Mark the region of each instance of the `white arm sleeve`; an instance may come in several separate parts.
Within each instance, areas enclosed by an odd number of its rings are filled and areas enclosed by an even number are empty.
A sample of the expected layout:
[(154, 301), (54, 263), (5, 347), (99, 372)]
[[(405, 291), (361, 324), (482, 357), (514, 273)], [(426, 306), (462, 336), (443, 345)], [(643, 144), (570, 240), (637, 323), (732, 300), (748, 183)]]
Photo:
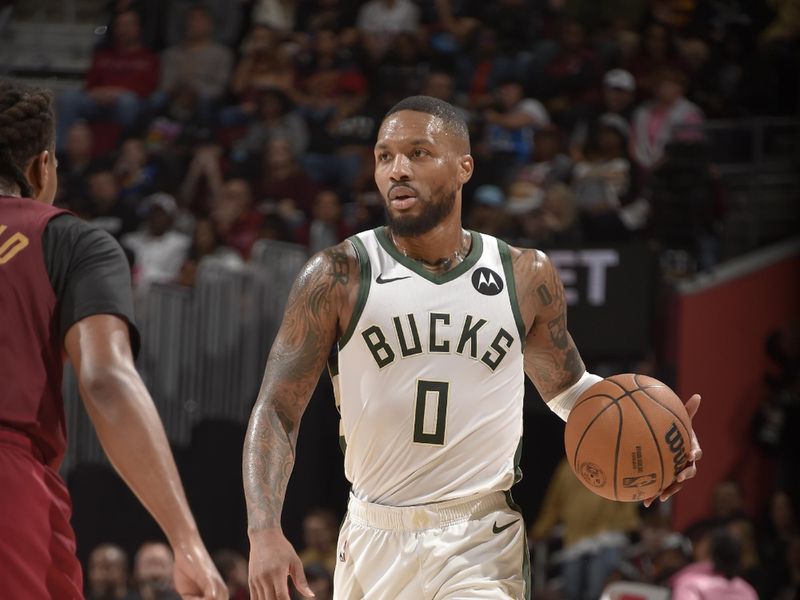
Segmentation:
[(571, 386), (563, 391), (546, 403), (549, 408), (563, 420), (566, 422), (572, 408), (578, 399), (584, 391), (596, 383), (603, 379), (598, 376), (585, 371), (581, 378)]

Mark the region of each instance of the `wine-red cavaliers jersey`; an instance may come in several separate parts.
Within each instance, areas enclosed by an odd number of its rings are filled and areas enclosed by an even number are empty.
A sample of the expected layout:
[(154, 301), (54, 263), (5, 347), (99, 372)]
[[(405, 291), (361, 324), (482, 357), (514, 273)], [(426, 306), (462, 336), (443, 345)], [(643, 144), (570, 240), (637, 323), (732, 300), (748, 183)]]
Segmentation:
[(0, 198), (0, 385), (0, 428), (6, 428), (25, 434), (34, 445), (34, 452), (44, 462), (57, 469), (66, 446), (65, 422), (61, 393), (63, 364), (57, 312), (57, 300), (45, 264), (42, 245), (42, 234), (49, 221), (64, 211), (42, 203), (20, 198)]
[(80, 320), (96, 314), (114, 314), (129, 323), (134, 352), (138, 345), (138, 335), (132, 324), (133, 311), (129, 266), (120, 246), (107, 233), (62, 210), (28, 199), (0, 197), (0, 597), (18, 600), (70, 600), (83, 598), (81, 569), (75, 553), (75, 535), (70, 525), (71, 505), (67, 488), (57, 471), (67, 446), (61, 385), (63, 366), (63, 339), (69, 328)]
[(113, 314), (129, 323), (134, 353), (138, 347), (138, 334), (133, 324), (133, 309), (129, 265), (119, 245), (110, 235), (67, 212), (29, 199), (0, 197), (0, 428), (24, 434), (31, 440), (39, 460), (56, 470), (62, 460), (66, 445), (61, 388), (63, 365), (63, 339), (69, 328), (81, 319), (97, 314)]

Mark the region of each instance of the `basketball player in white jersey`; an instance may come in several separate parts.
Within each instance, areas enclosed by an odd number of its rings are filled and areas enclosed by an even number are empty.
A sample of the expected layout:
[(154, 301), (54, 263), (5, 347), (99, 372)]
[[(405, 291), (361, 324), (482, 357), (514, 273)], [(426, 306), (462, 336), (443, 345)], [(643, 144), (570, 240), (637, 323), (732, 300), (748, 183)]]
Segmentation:
[[(580, 393), (601, 378), (588, 374), (566, 327), (564, 289), (553, 266), (541, 251), (512, 248), (490, 236), (461, 229), (461, 190), (474, 172), (467, 128), (457, 109), (440, 100), (418, 96), (401, 101), (384, 118), (375, 148), (375, 180), (385, 200), (388, 225), (362, 233), (313, 257), (298, 276), (270, 356), (245, 443), (243, 467), (251, 546), (250, 587), (254, 600), (289, 600), (288, 577), (302, 594), (311, 596), (299, 558), (281, 531), (280, 518), (301, 417), (327, 360), (340, 412), (346, 476), (352, 484), (348, 513), (340, 532), (334, 590), (336, 600), (431, 600), (528, 598), (530, 591), (525, 526), (508, 493), (519, 476), (517, 461), (521, 437), (524, 375), (530, 377), (548, 406), (564, 419)], [(701, 451), (693, 433), (691, 463), (660, 496), (664, 501), (692, 476)], [(701, 399), (694, 395), (686, 406), (693, 417)]]

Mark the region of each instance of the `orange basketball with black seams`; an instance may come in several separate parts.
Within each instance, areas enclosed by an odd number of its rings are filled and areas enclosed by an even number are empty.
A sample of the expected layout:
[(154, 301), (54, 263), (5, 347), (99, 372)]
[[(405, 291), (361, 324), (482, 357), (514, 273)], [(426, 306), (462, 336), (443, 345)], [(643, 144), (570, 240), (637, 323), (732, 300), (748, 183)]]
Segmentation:
[(689, 458), (691, 422), (680, 398), (665, 384), (653, 378), (638, 374), (623, 374), (612, 376), (593, 385), (580, 396), (570, 413), (565, 430), (565, 447), (568, 461), (579, 480), (592, 492), (609, 499), (621, 501), (640, 501), (654, 496), (671, 484), (678, 473), (686, 467)]

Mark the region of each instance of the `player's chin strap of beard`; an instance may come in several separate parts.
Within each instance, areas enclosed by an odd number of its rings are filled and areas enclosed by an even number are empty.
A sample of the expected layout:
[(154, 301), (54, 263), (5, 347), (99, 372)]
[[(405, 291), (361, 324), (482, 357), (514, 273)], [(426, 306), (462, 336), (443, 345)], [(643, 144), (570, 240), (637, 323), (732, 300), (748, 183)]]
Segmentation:
[(581, 378), (571, 386), (563, 391), (546, 403), (548, 407), (564, 421), (566, 422), (571, 410), (583, 392), (603, 378), (585, 371)]

